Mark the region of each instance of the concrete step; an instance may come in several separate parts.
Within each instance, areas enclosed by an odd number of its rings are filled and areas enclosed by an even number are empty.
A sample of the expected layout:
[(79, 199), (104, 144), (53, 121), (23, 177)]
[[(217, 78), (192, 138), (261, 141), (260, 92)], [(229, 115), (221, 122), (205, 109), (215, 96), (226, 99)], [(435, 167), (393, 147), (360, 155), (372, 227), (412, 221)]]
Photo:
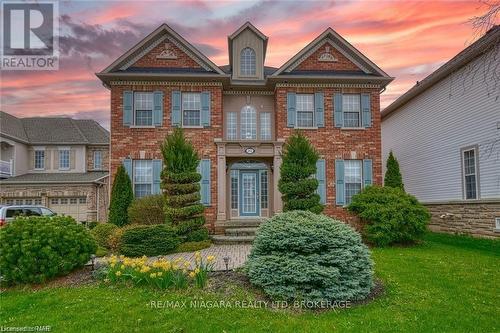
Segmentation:
[(217, 235), (212, 235), (211, 238), (215, 245), (216, 244), (223, 244), (227, 245), (232, 244), (251, 244), (253, 241), (255, 237), (253, 236), (237, 236)]
[(230, 236), (255, 236), (256, 232), (259, 229), (256, 227), (232, 227), (230, 228), (226, 228), (225, 231), (225, 235)]
[(236, 220), (232, 219), (234, 220), (229, 220), (222, 222), (216, 222), (216, 227), (230, 228), (251, 227), (257, 227), (262, 223), (263, 223), (264, 219), (240, 219)]

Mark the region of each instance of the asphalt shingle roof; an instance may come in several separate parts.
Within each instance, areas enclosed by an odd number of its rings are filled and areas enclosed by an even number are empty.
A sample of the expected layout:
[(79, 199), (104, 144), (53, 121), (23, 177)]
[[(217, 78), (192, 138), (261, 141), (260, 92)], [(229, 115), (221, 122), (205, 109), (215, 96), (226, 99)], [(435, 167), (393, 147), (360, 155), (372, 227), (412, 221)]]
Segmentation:
[(105, 171), (92, 171), (94, 172), (78, 173), (30, 173), (1, 180), (0, 184), (7, 184), (30, 183), (91, 183), (108, 176), (110, 174)]
[(4, 134), (18, 140), (32, 144), (45, 144), (50, 143), (65, 144), (109, 144), (109, 132), (93, 120), (79, 120), (62, 117), (46, 117), (24, 118), (18, 118), (7, 113), (0, 111), (0, 134)]

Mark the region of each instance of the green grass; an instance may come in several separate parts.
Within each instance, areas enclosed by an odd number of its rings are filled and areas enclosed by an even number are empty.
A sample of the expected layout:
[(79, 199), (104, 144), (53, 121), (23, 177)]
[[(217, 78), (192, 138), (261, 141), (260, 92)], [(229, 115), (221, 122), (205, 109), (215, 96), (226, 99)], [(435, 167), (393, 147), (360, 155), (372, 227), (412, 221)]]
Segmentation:
[[(343, 332), (492, 332), (500, 330), (500, 292), (500, 242), (437, 234), (429, 234), (423, 243), (414, 247), (398, 247), (374, 249), (373, 254), (376, 264), (376, 274), (385, 284), (385, 293), (373, 302), (346, 310), (321, 312), (307, 312), (276, 311), (265, 309), (152, 309), (147, 305), (152, 301), (190, 301), (195, 299), (228, 300), (227, 296), (193, 290), (160, 292), (150, 289), (130, 288), (102, 285), (92, 285), (69, 288), (47, 288), (37, 291), (18, 289), (3, 292), (1, 296), (0, 322), (4, 326), (22, 326), (51, 325), (53, 332), (160, 332)], [(233, 300), (253, 299), (253, 294), (241, 289), (236, 289), (229, 298)]]

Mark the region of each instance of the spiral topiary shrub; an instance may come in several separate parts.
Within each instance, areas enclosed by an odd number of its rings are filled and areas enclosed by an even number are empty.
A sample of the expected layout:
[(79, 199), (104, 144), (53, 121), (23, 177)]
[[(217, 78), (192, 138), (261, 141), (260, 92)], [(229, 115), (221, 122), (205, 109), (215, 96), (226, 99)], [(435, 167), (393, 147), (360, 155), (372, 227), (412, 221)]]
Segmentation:
[(282, 195), (284, 211), (299, 210), (307, 210), (316, 213), (321, 213), (324, 207), (320, 202), (320, 197), (316, 192), (318, 185), (318, 180), (312, 177), (316, 172), (316, 163), (318, 159), (318, 154), (307, 138), (299, 132), (295, 132), (287, 141), (284, 147), (283, 162), (280, 168), (280, 178), (278, 183), (278, 187)]
[(40, 283), (57, 276), (68, 274), (73, 270), (86, 264), (97, 248), (96, 242), (83, 225), (77, 224), (73, 217), (63, 216), (53, 217), (19, 217), (11, 223), (0, 229), (0, 270), (3, 282), (9, 284)]
[(191, 143), (186, 140), (181, 129), (177, 128), (172, 134), (167, 136), (161, 147), (164, 161), (164, 168), (161, 174), (162, 182), (162, 186), (165, 198), (165, 204), (164, 209), (166, 222), (176, 227), (178, 233), (183, 240), (194, 241), (199, 241), (208, 239), (208, 234), (203, 226), (205, 222), (204, 211), (204, 207), (200, 202), (200, 184), (201, 176), (197, 171), (199, 160), (198, 156)]
[(409, 243), (414, 242), (422, 238), (427, 229), (427, 225), (431, 216), (425, 207), (413, 196), (404, 192), (401, 188), (373, 186), (369, 186), (352, 198), (352, 203), (348, 206), (348, 210), (358, 215), (365, 224), (363, 228), (363, 233), (368, 241), (378, 246), (384, 246), (396, 243)]
[(254, 285), (263, 288), (264, 292), (274, 299), (287, 300), (316, 301), (351, 301), (365, 299), (370, 292), (373, 285), (373, 265), (368, 248), (362, 243), (361, 236), (348, 225), (323, 215), (317, 215), (311, 212), (303, 211), (292, 211), (276, 215), (261, 225), (258, 232), (250, 255), (245, 268), (250, 280)]

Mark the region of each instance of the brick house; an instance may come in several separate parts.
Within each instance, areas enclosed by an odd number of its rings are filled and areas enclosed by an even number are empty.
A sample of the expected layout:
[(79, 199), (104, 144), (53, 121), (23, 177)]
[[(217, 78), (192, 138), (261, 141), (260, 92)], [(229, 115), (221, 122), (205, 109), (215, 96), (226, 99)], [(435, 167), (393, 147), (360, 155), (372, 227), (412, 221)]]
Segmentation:
[(107, 221), (108, 198), (109, 132), (93, 120), (79, 120), (68, 118), (35, 117), (31, 118), (18, 118), (0, 110), (0, 203), (10, 205), (43, 205), (52, 209), (57, 213), (73, 216), (77, 221)]
[(318, 191), (324, 204), (326, 214), (348, 220), (350, 219), (344, 208), (354, 194), (367, 184), (382, 184), (380, 116), (379, 94), (392, 79), (372, 62), (333, 30), (330, 27), (279, 68), (265, 66), (268, 38), (248, 21), (228, 37), (229, 65), (217, 66), (165, 23), (158, 28), (97, 75), (111, 92), (111, 176), (115, 173), (118, 166), (124, 164), (132, 180), (136, 197), (160, 192), (159, 177), (161, 166), (160, 144), (176, 125), (184, 128), (184, 133), (197, 149), (200, 158), (201, 188), (202, 201), (206, 206), (207, 225), (212, 232), (221, 233), (227, 225), (270, 216), (282, 210), (281, 196), (277, 188), (283, 143), (298, 128), (309, 138), (321, 155), (317, 174), (320, 184)]

